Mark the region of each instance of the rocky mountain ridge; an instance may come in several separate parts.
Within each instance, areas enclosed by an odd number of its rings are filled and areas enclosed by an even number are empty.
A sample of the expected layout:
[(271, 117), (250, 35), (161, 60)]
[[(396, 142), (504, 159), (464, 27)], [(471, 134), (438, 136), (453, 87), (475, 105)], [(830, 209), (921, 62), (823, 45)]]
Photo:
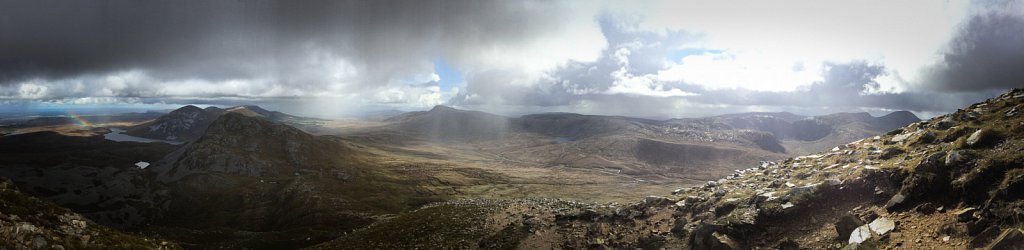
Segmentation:
[(126, 134), (146, 138), (176, 141), (187, 141), (195, 139), (202, 135), (208, 125), (215, 119), (227, 111), (213, 106), (203, 109), (192, 105), (188, 105), (181, 108), (177, 109), (157, 118), (153, 121), (140, 124), (127, 129)]
[(270, 111), (254, 105), (244, 105), (223, 109), (212, 106), (204, 108), (188, 105), (172, 111), (151, 121), (136, 125), (127, 129), (126, 134), (144, 138), (186, 142), (196, 140), (204, 134), (207, 127), (220, 116), (229, 113), (235, 113), (250, 117), (255, 117), (271, 121), (299, 125), (319, 121), (315, 119), (295, 116), (276, 111)]

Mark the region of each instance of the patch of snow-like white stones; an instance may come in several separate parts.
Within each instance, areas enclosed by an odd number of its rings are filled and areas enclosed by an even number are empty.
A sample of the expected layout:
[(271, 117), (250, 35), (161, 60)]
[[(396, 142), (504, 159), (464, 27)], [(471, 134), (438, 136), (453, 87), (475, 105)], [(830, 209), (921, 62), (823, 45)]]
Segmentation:
[(142, 161), (138, 162), (134, 164), (141, 169), (143, 169), (147, 168), (150, 164), (150, 163)]
[(869, 224), (871, 230), (879, 235), (884, 235), (889, 232), (895, 229), (895, 222), (889, 219), (883, 217), (879, 217)]
[(884, 217), (881, 217), (876, 219), (869, 224), (863, 225), (857, 228), (852, 232), (848, 241), (850, 243), (861, 243), (865, 241), (875, 235), (879, 236), (883, 236), (890, 232), (894, 230), (896, 226), (894, 221)]
[(869, 228), (865, 226), (861, 226), (857, 228), (852, 232), (850, 237), (848, 241), (850, 243), (862, 243), (871, 237), (871, 233)]

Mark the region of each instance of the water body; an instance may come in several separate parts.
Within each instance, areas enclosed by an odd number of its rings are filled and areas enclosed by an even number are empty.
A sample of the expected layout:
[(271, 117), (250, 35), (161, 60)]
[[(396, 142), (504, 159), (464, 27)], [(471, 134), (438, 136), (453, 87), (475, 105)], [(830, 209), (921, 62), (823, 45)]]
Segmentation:
[(125, 131), (124, 129), (114, 128), (108, 128), (112, 131), (104, 135), (105, 139), (113, 141), (120, 141), (149, 143), (156, 142), (169, 143), (167, 144), (178, 145), (183, 143), (181, 142), (175, 141), (159, 140), (137, 137), (129, 135), (123, 134)]

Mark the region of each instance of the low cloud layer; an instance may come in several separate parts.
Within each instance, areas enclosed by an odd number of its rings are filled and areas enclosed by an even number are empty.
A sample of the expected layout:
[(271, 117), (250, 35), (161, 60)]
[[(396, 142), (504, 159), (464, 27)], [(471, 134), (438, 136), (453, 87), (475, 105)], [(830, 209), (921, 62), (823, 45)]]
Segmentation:
[[(15, 34), (0, 41), (0, 98), (3, 102), (110, 103), (271, 103), (298, 113), (353, 111), (362, 107), (416, 109), (445, 104), (510, 114), (555, 111), (661, 117), (673, 117), (749, 111), (790, 111), (808, 113), (866, 110), (907, 110), (943, 113), (1024, 83), (1024, 5), (1018, 1), (938, 2), (892, 3), (884, 1), (856, 4), (797, 1), (758, 5), (756, 14), (744, 12), (743, 3), (725, 1), (717, 3), (657, 1), (632, 4), (619, 2), (530, 1), (181, 1), (174, 2), (90, 1), (41, 1), (0, 1), (0, 34)], [(442, 61), (456, 72), (436, 71)]]

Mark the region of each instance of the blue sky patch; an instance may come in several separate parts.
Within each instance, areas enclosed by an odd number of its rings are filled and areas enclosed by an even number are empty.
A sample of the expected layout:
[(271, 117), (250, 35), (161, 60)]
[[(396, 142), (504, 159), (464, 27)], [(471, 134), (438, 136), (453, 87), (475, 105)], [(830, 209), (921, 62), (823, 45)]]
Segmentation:
[(706, 53), (715, 54), (719, 54), (725, 51), (724, 50), (714, 49), (690, 48), (686, 48), (684, 49), (676, 50), (669, 53), (668, 58), (674, 62), (681, 63), (683, 58), (692, 55), (701, 55)]
[(439, 82), (439, 86), (442, 92), (449, 92), (452, 88), (461, 87), (464, 83), (462, 72), (454, 68), (450, 65), (442, 58), (434, 59), (434, 71), (440, 78)]

